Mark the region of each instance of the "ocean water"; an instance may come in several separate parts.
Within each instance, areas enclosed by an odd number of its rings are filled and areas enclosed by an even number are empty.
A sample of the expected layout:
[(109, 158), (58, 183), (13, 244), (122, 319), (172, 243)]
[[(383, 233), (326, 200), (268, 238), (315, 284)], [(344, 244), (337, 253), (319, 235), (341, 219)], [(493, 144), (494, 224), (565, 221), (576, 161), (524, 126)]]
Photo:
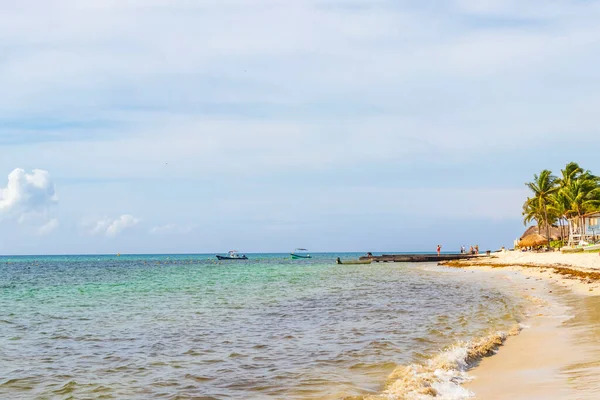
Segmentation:
[(284, 254), (253, 254), (248, 261), (217, 261), (213, 255), (0, 257), (0, 399), (102, 398), (107, 399), (332, 399), (355, 398), (423, 398), (436, 393), (444, 398), (466, 398), (469, 394), (459, 385), (472, 358), (473, 344), (502, 336), (520, 322), (523, 303), (499, 282), (492, 282), (461, 271), (428, 264), (388, 263), (365, 265), (335, 265), (335, 257), (356, 258), (355, 254), (319, 254), (308, 260), (292, 260)]

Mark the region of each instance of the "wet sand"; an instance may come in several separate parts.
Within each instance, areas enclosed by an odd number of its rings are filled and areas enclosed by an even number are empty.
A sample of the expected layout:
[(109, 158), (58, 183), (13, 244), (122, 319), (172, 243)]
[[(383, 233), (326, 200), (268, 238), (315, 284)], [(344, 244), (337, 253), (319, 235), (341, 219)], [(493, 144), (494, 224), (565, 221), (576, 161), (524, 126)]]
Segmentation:
[(580, 279), (566, 276), (549, 269), (538, 258), (534, 262), (542, 268), (532, 266), (484, 267), (466, 266), (465, 272), (489, 274), (491, 279), (506, 279), (511, 281), (531, 303), (525, 329), (517, 336), (509, 338), (494, 356), (485, 358), (468, 373), (475, 378), (464, 386), (475, 394), (475, 398), (488, 400), (505, 399), (546, 399), (600, 399), (600, 296), (599, 282), (592, 279)]

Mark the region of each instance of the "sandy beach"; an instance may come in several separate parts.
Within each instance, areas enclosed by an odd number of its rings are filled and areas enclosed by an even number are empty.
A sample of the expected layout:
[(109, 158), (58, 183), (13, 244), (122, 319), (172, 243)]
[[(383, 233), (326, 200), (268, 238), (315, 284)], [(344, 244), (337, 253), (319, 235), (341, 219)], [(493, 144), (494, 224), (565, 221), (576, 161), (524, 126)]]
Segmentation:
[(508, 268), (526, 275), (541, 277), (558, 285), (571, 288), (575, 292), (582, 294), (595, 294), (590, 292), (599, 292), (600, 288), (600, 255), (596, 253), (586, 253), (564, 254), (558, 252), (542, 253), (511, 251), (495, 253), (491, 256), (484, 256), (474, 259), (444, 262), (440, 263), (442, 265), (461, 268), (474, 267), (478, 269), (482, 267), (497, 268)]
[[(504, 252), (493, 253), (490, 257), (482, 257), (486, 263), (501, 265), (513, 265), (536, 266), (548, 267), (549, 266), (559, 266), (595, 270), (600, 270), (600, 256), (598, 252), (592, 253), (577, 253), (565, 254), (558, 252), (537, 253), (532, 252), (508, 251)], [(475, 263), (480, 260), (474, 261), (464, 261), (468, 263)]]
[(493, 357), (486, 357), (468, 373), (475, 379), (465, 385), (479, 399), (600, 399), (600, 381), (595, 377), (600, 376), (600, 284), (600, 258), (598, 254), (525, 253), (513, 251), (495, 254), (491, 257), (443, 263), (448, 266), (463, 268), (465, 272), (488, 274), (491, 279), (504, 279), (512, 281), (525, 297), (531, 300), (531, 307), (525, 322), (525, 327), (519, 335), (509, 338)]

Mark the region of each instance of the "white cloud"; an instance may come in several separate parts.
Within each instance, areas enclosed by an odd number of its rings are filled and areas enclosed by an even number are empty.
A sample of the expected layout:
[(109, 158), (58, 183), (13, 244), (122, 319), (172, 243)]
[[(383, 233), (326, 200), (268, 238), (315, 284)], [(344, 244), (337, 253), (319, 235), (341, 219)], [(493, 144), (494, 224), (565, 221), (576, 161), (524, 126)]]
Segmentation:
[[(113, 237), (117, 235), (123, 231), (131, 228), (137, 225), (140, 221), (139, 219), (129, 214), (125, 214), (116, 219), (104, 218), (96, 221), (91, 224), (92, 228), (90, 231), (91, 234), (101, 234), (106, 236)], [(88, 222), (83, 224), (90, 226), (90, 223)]]
[(49, 234), (55, 230), (59, 225), (59, 221), (55, 218), (53, 219), (52, 219), (42, 226), (38, 228), (37, 233), (38, 235), (43, 236)]
[(193, 225), (187, 225), (183, 226), (171, 223), (164, 225), (160, 226), (156, 226), (150, 229), (149, 232), (151, 234), (183, 234), (188, 233), (192, 231), (194, 227)]
[(106, 231), (106, 236), (115, 236), (124, 230), (132, 227), (138, 224), (140, 220), (130, 215), (123, 215), (111, 223), (108, 227)]
[[(0, 0), (0, 35), (3, 39), (3, 61), (0, 66), (0, 150), (0, 170), (8, 171), (27, 160), (41, 164), (60, 177), (61, 225), (91, 210), (114, 217), (94, 219), (86, 229), (100, 235), (114, 236), (136, 224), (136, 218), (117, 218), (123, 210), (158, 218), (143, 230), (156, 236), (145, 239), (168, 243), (161, 235), (181, 233), (188, 228), (165, 221), (185, 221), (189, 215), (207, 219), (225, 203), (222, 213), (241, 208), (270, 226), (286, 222), (277, 215), (290, 213), (289, 202), (324, 221), (341, 209), (350, 216), (378, 207), (389, 213), (410, 213), (413, 208), (431, 219), (435, 204), (410, 199), (411, 191), (387, 192), (399, 183), (386, 183), (377, 177), (395, 170), (398, 176), (417, 175), (424, 185), (422, 196), (449, 196), (442, 212), (462, 216), (520, 216), (521, 194), (494, 193), (476, 188), (501, 177), (506, 186), (521, 186), (524, 172), (577, 154), (577, 160), (593, 169), (598, 145), (600, 90), (599, 1), (450, 0), (430, 7), (422, 1), (364, 0), (112, 0), (83, 2), (79, 0), (16, 1)], [(307, 179), (299, 183), (298, 200), (281, 198), (295, 176), (307, 177), (341, 195), (328, 202), (315, 199)], [(463, 167), (446, 184), (466, 191), (437, 193), (437, 171), (463, 163)], [(26, 218), (12, 200), (2, 200), (1, 215), (18, 214), (18, 221)], [(213, 183), (227, 182), (232, 188), (252, 182), (245, 191), (215, 190)], [(565, 139), (572, 136), (586, 145), (568, 155), (576, 143)], [(29, 214), (38, 227), (51, 217)], [(247, 198), (256, 199), (256, 209), (246, 209)], [(352, 185), (374, 185), (355, 193)], [(362, 193), (382, 193), (376, 199)], [(214, 222), (217, 234), (226, 230)], [(291, 175), (283, 184), (280, 176)]]
[(18, 168), (12, 171), (8, 176), (8, 183), (6, 188), (0, 188), (0, 213), (6, 216), (18, 219), (21, 222), (25, 220), (32, 214), (45, 214), (51, 206), (58, 202), (58, 197), (55, 191), (55, 186), (48, 172), (43, 170), (35, 169), (30, 174), (26, 173), (24, 169)]

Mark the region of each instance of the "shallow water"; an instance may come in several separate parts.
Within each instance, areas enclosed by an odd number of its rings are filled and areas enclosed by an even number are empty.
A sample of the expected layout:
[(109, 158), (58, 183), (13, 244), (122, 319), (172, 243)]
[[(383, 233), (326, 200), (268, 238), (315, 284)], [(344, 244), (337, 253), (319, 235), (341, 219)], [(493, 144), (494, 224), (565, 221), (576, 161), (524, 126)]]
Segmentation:
[(340, 398), (382, 392), (389, 374), (399, 365), (424, 364), (444, 348), (460, 341), (482, 337), (494, 331), (510, 329), (519, 319), (521, 304), (498, 284), (457, 271), (406, 264), (334, 265), (335, 257), (351, 258), (357, 255), (320, 254), (309, 260), (290, 260), (284, 255), (252, 255), (251, 260), (215, 263), (214, 256), (96, 256), (0, 258), (0, 398), (152, 398), (260, 399), (267, 398), (304, 399)]

